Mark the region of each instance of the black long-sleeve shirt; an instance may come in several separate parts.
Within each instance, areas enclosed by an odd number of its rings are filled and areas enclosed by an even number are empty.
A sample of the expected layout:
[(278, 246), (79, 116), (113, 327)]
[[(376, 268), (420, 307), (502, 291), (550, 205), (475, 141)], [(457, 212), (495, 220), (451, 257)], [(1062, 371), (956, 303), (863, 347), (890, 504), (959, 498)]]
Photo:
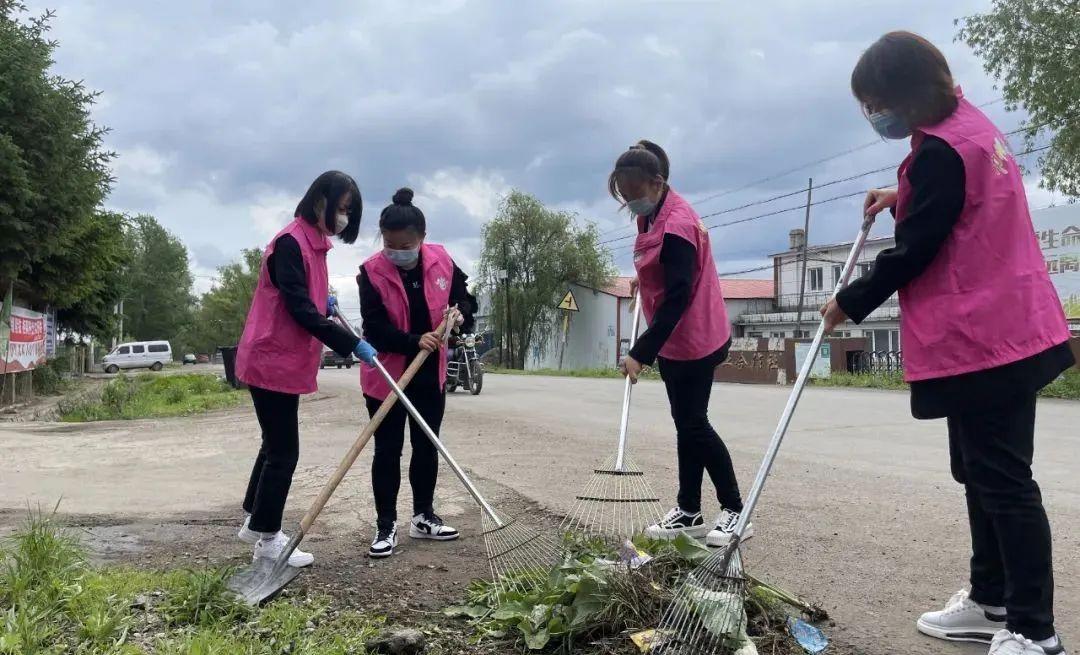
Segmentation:
[[(410, 323), (408, 332), (399, 329), (391, 322), (388, 311), (380, 294), (371, 283), (362, 266), (357, 277), (365, 338), (378, 351), (405, 355), (410, 358), (415, 356), (420, 350), (419, 344), (421, 336), (435, 329), (431, 322), (430, 313), (423, 287), (422, 260), (418, 260), (417, 265), (409, 270), (398, 269), (408, 298)], [(456, 304), (463, 315), (464, 321), (460, 328), (464, 333), (473, 330), (477, 301), (467, 290), (467, 275), (455, 265), (451, 282), (449, 302), (451, 306)], [(437, 378), (436, 358), (429, 357), (415, 378), (413, 384), (433, 383)]]
[(274, 251), (268, 259), (267, 267), (271, 283), (282, 293), (286, 309), (292, 318), (302, 327), (320, 341), (343, 357), (347, 356), (354, 351), (360, 339), (326, 317), (326, 308), (317, 308), (309, 296), (307, 276), (300, 248), (294, 237), (286, 234), (276, 239)]
[[(896, 246), (879, 253), (869, 274), (853, 282), (837, 294), (837, 303), (847, 316), (857, 324), (900, 289), (924, 272), (935, 258), (956, 224), (963, 209), (965, 196), (965, 173), (962, 159), (948, 144), (939, 138), (927, 136), (914, 155), (908, 171), (911, 193), (910, 205), (904, 219), (895, 226)], [(911, 385), (912, 413), (917, 418), (939, 418), (953, 414), (990, 407), (1034, 392), (1047, 384), (1074, 362), (1067, 343), (1014, 363), (982, 371), (916, 382)]]

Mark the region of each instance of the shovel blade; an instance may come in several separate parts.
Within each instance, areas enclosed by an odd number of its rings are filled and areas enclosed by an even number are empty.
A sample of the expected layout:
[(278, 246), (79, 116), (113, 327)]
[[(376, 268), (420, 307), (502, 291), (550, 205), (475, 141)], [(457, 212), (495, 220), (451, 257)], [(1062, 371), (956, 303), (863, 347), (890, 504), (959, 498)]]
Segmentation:
[(251, 565), (239, 569), (230, 579), (228, 585), (229, 589), (249, 605), (256, 606), (270, 600), (283, 590), (286, 585), (299, 575), (300, 569), (278, 561), (260, 557), (254, 559)]

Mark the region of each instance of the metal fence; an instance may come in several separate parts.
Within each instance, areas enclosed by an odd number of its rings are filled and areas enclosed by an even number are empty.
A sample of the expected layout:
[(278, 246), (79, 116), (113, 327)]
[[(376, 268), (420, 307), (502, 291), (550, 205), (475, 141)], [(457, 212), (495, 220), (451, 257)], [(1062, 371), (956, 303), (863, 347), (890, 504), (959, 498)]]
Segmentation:
[(864, 351), (855, 356), (854, 367), (854, 372), (858, 374), (889, 374), (903, 372), (903, 360), (902, 351)]

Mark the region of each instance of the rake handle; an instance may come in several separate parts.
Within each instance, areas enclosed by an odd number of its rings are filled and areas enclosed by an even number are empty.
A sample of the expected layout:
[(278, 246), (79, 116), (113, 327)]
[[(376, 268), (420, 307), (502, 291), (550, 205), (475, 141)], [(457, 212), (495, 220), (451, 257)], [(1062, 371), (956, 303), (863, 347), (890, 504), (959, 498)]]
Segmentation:
[[(615, 467), (615, 471), (623, 471), (625, 464), (625, 452), (628, 439), (627, 435), (631, 394), (633, 385), (630, 377), (626, 375), (620, 421), (619, 436)], [(641, 296), (639, 290), (634, 299), (634, 313), (630, 343), (630, 348), (633, 348), (637, 340), (641, 314)]]
[[(761, 494), (794, 413), (795, 408), (803, 392), (825, 336), (825, 322), (823, 318), (820, 322), (806, 358), (800, 371), (764, 458), (738, 520), (734, 528), (733, 550), (739, 543)], [(865, 216), (857, 237), (848, 256), (839, 279), (833, 292), (833, 297), (848, 283), (858, 258), (864, 246), (874, 222), (874, 216)]]
[[(302, 519), (297, 530), (282, 555), (286, 560), (309, 529), (356, 460), (397, 400), (396, 396), (391, 395), (386, 398), (354, 442), (331, 477), (324, 486)], [(399, 379), (402, 386), (407, 386), (431, 353), (421, 349)], [(334, 315), (340, 324), (355, 335), (355, 330), (339, 312)], [(445, 321), (435, 330), (448, 333), (449, 322)], [(380, 364), (380, 369), (385, 371)]]
[(401, 402), (417, 425), (421, 427), (427, 437), (442, 456), (470, 494), (492, 520), (498, 529), (504, 527), (504, 523), (488, 503), (433, 430), (401, 388), (393, 379), (380, 362), (376, 361), (375, 366)]

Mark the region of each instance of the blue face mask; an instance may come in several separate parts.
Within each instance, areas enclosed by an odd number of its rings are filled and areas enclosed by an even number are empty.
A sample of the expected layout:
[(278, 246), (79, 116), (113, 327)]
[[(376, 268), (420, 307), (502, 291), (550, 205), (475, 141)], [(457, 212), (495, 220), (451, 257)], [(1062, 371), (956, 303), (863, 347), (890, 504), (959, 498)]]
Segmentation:
[(648, 216), (655, 210), (657, 203), (651, 200), (646, 197), (645, 197), (627, 202), (627, 207), (632, 216)]
[(874, 130), (881, 136), (888, 139), (903, 139), (909, 137), (912, 133), (911, 129), (904, 120), (889, 110), (884, 110), (879, 112), (871, 113), (868, 118)]
[(388, 248), (383, 248), (384, 255), (393, 263), (397, 266), (403, 268), (411, 266), (417, 262), (419, 255), (419, 247), (412, 249), (406, 249), (400, 250)]

